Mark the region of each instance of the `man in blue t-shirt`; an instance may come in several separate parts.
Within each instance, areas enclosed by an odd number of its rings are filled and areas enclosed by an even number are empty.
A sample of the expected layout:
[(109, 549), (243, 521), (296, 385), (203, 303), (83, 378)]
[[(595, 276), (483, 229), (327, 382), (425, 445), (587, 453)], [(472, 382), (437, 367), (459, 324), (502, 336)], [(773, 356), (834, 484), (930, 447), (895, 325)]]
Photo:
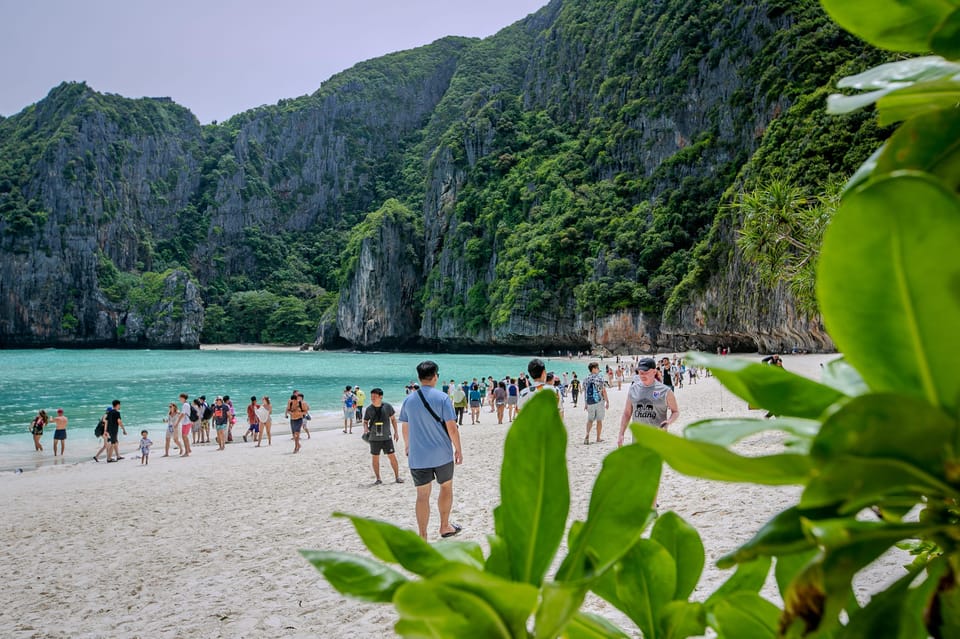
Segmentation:
[(428, 360), (417, 365), (420, 388), (408, 396), (402, 406), (399, 418), (401, 423), (408, 463), (417, 490), (416, 515), (420, 536), (427, 540), (427, 527), (430, 515), (430, 499), (432, 482), (435, 478), (440, 486), (438, 505), (440, 520), (439, 534), (443, 539), (460, 533), (461, 527), (449, 521), (453, 500), (453, 484), (454, 464), (462, 464), (462, 452), (455, 412), (450, 397), (435, 388), (438, 381), (438, 365)]

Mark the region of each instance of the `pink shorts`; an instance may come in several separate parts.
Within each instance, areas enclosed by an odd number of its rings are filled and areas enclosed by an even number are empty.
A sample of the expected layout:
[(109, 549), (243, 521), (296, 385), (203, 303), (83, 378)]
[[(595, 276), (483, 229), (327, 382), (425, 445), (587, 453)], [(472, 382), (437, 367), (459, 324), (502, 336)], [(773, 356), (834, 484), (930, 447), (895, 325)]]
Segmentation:
[(191, 434), (192, 426), (192, 422), (187, 421), (181, 424), (181, 433), (182, 437), (186, 437)]

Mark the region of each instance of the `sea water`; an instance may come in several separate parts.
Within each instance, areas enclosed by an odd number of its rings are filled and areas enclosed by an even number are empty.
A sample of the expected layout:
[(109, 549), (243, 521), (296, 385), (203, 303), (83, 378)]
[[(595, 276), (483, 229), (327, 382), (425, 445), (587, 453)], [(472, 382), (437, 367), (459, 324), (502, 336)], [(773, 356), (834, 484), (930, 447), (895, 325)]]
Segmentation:
[[(168, 403), (177, 402), (179, 393), (187, 393), (191, 400), (203, 394), (211, 405), (216, 395), (230, 395), (240, 424), (245, 427), (245, 408), (251, 397), (270, 396), (277, 422), (293, 389), (303, 392), (313, 415), (341, 415), (341, 399), (345, 386), (360, 386), (368, 398), (372, 387), (384, 389), (384, 400), (398, 406), (405, 397), (405, 386), (416, 379), (416, 364), (428, 358), (438, 363), (440, 380), (470, 381), (474, 378), (515, 376), (525, 371), (529, 357), (491, 355), (326, 352), (279, 350), (82, 350), (42, 349), (0, 351), (0, 388), (4, 409), (0, 413), (0, 471), (52, 462), (52, 422), (44, 429), (42, 453), (35, 453), (29, 424), (41, 408), (52, 418), (60, 407), (68, 418), (67, 462), (90, 458), (97, 448), (92, 429), (113, 399), (119, 399), (128, 442), (146, 428), (154, 442), (162, 442)], [(563, 358), (545, 359), (549, 370), (586, 372), (584, 364)]]

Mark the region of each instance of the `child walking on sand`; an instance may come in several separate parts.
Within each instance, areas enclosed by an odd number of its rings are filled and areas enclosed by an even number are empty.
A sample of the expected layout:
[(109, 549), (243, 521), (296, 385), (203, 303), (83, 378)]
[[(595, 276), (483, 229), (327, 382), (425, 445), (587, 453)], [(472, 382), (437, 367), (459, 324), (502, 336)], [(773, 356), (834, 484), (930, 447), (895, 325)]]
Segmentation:
[(141, 430), (141, 439), (139, 444), (141, 455), (141, 465), (147, 465), (151, 446), (153, 442), (148, 437), (148, 430)]

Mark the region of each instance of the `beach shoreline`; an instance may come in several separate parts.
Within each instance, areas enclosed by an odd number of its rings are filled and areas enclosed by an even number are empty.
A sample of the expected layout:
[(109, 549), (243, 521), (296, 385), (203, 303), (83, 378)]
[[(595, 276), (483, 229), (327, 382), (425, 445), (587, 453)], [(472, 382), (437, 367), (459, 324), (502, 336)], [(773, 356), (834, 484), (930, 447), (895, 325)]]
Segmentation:
[[(360, 438), (361, 426), (346, 436), (337, 417), (324, 417), (311, 422), (312, 436), (296, 456), (284, 420), (275, 420), (273, 446), (257, 448), (239, 439), (246, 426), (233, 428), (238, 441), (219, 453), (214, 446), (197, 446), (191, 458), (163, 457), (161, 436), (146, 467), (128, 453), (122, 463), (57, 465), (22, 474), (0, 473), (0, 507), (4, 510), (3, 561), (13, 584), (9, 605), (0, 611), (0, 628), (17, 637), (220, 637), (276, 635), (287, 637), (390, 637), (396, 617), (392, 607), (369, 604), (340, 596), (298, 553), (299, 549), (332, 549), (368, 555), (348, 521), (330, 516), (336, 510), (384, 520), (415, 531), (415, 494), (400, 441), (398, 457), (404, 484), (394, 484), (388, 460), (381, 459), (382, 486), (374, 486), (369, 450)], [(766, 520), (795, 501), (800, 488), (714, 483), (682, 476), (665, 467), (660, 492), (661, 511), (673, 510), (699, 530), (706, 550), (707, 566), (693, 598), (702, 600), (730, 575), (714, 566), (717, 559), (748, 539)], [(503, 440), (510, 424), (499, 425), (485, 406), (479, 426), (463, 425), (464, 464), (456, 469), (452, 519), (464, 527), (460, 538), (487, 546), (486, 535), (493, 533), (493, 510), (499, 502), (499, 477)], [(592, 485), (606, 455), (613, 450), (627, 388), (610, 390), (611, 407), (604, 422), (604, 443), (583, 446), (584, 408), (566, 405), (567, 449), (571, 496), (570, 521), (585, 518)], [(763, 416), (722, 388), (714, 378), (702, 378), (676, 392), (682, 416), (670, 429), (678, 435), (686, 424), (710, 417)], [(861, 598), (901, 576), (906, 553), (895, 551), (857, 578), (856, 591)], [(782, 449), (783, 436), (767, 432), (742, 442), (737, 448), (746, 455), (767, 454)], [(784, 356), (786, 368), (818, 379), (820, 365), (837, 355)], [(584, 609), (604, 616), (629, 631), (632, 622), (600, 599), (589, 596)], [(776, 588), (771, 576), (761, 594), (777, 602)], [(435, 498), (429, 529), (432, 541), (437, 541)]]

